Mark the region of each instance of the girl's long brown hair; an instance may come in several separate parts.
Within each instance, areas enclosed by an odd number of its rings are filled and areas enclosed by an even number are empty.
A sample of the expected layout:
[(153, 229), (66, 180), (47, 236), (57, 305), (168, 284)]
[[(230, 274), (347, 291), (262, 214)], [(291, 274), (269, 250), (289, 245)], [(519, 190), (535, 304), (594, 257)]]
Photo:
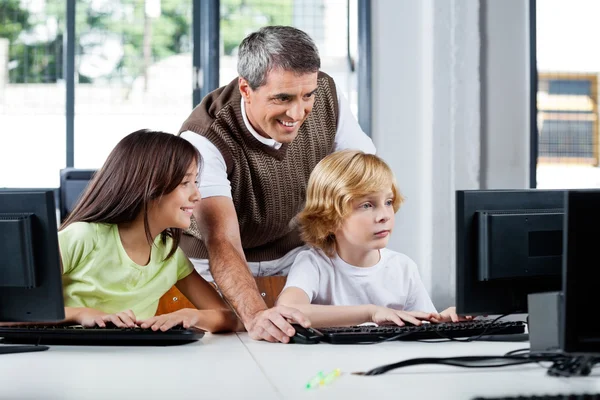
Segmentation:
[[(148, 130), (138, 130), (122, 139), (111, 152), (101, 169), (96, 173), (73, 210), (61, 225), (60, 230), (75, 222), (89, 222), (115, 224), (131, 222), (143, 212), (145, 232), (150, 244), (154, 241), (149, 230), (148, 209), (150, 201), (157, 199), (171, 192), (182, 182), (189, 167), (195, 162), (201, 169), (202, 158), (196, 148), (185, 139), (168, 133)], [(164, 244), (169, 236), (173, 238), (173, 245), (166, 259), (172, 256), (178, 247), (182, 232), (182, 229), (170, 228), (160, 233)]]

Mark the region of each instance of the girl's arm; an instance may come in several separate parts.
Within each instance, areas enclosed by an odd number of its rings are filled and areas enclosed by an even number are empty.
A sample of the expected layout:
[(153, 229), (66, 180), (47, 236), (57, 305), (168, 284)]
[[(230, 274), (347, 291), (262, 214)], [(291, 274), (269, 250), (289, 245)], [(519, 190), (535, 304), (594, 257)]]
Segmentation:
[(358, 325), (367, 322), (374, 322), (379, 324), (386, 323), (393, 323), (399, 325), (404, 325), (404, 321), (417, 325), (421, 324), (420, 320), (428, 320), (432, 317), (429, 313), (413, 312), (406, 312), (369, 304), (365, 305), (349, 306), (316, 305), (310, 303), (308, 295), (301, 289), (294, 287), (289, 287), (282, 292), (276, 304), (293, 307), (299, 310), (307, 316), (311, 322), (311, 326), (316, 328), (320, 327), (349, 326)]
[(244, 331), (244, 326), (233, 311), (229, 307), (215, 289), (207, 282), (194, 270), (190, 274), (176, 283), (177, 288), (198, 310), (184, 309), (172, 313), (159, 316), (138, 322), (144, 328), (150, 327), (153, 329), (169, 329), (175, 325), (181, 324), (185, 327), (193, 326), (211, 332)]

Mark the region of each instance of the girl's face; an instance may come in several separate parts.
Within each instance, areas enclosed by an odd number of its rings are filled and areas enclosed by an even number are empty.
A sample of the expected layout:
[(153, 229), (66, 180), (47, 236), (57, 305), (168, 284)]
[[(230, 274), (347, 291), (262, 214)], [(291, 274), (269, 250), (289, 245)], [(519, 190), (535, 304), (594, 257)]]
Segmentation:
[(161, 227), (160, 231), (169, 228), (173, 228), (186, 229), (190, 226), (192, 213), (194, 208), (201, 199), (197, 184), (198, 167), (194, 162), (188, 169), (184, 178), (177, 188), (170, 193), (155, 200), (150, 204), (149, 211), (149, 221), (153, 227)]
[(371, 250), (378, 250), (386, 247), (394, 225), (395, 217), (395, 213), (393, 205), (393, 194), (391, 190), (382, 190), (353, 200), (351, 213), (345, 218), (340, 228), (334, 232), (337, 246), (341, 249), (345, 249), (354, 251), (361, 250), (367, 252)]

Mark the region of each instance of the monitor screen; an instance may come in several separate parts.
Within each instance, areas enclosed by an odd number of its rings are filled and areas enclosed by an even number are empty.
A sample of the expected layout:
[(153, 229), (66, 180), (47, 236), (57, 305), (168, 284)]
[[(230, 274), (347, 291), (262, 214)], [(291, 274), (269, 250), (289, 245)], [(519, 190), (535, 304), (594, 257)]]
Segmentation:
[(600, 322), (594, 313), (597, 309), (598, 302), (595, 297), (600, 279), (599, 256), (598, 250), (600, 239), (600, 190), (584, 190), (580, 191), (570, 191), (565, 194), (565, 217), (564, 240), (565, 254), (563, 258), (563, 302), (562, 345), (564, 351), (570, 353), (600, 353)]
[(468, 315), (527, 313), (527, 295), (531, 293), (561, 290), (562, 237), (564, 210), (564, 191), (558, 190), (477, 190), (456, 192), (456, 295), (457, 312)]
[(0, 190), (0, 322), (55, 322), (64, 319), (64, 307), (62, 291), (60, 261), (54, 195), (52, 190), (32, 191), (14, 190)]

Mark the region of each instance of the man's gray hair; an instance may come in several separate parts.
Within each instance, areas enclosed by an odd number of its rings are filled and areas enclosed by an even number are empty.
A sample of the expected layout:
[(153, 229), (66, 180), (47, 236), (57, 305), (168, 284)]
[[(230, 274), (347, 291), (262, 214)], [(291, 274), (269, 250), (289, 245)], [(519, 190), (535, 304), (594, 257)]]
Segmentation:
[(271, 70), (278, 69), (303, 74), (317, 72), (320, 68), (320, 59), (317, 47), (313, 41), (305, 32), (290, 26), (266, 26), (247, 36), (240, 44), (238, 55), (238, 74), (247, 81), (253, 91), (266, 83), (267, 75)]

